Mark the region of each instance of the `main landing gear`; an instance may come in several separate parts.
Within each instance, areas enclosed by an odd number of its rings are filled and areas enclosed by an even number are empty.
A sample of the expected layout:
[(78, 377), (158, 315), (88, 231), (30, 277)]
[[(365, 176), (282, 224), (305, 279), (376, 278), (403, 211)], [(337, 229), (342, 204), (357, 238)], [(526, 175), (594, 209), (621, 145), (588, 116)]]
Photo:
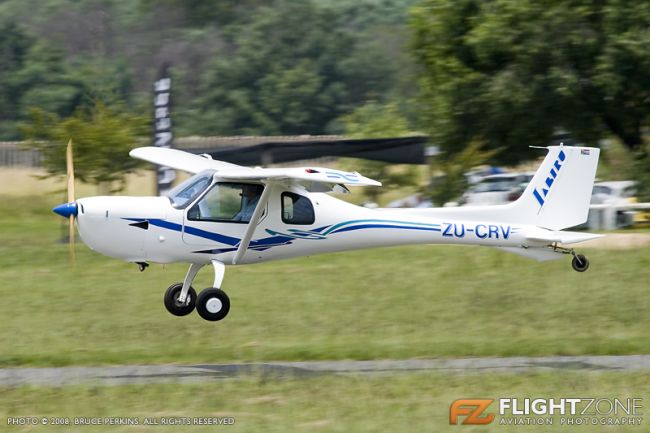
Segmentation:
[(578, 272), (585, 272), (589, 267), (589, 261), (585, 255), (575, 253), (575, 250), (558, 246), (556, 242), (552, 246), (553, 250), (560, 252), (564, 254), (570, 254), (573, 256), (571, 264), (573, 269)]
[(219, 261), (213, 260), (212, 263), (215, 273), (214, 286), (203, 290), (197, 295), (191, 284), (198, 272), (205, 265), (199, 264), (191, 264), (183, 283), (176, 283), (169, 287), (166, 292), (164, 298), (164, 302), (165, 306), (170, 313), (177, 316), (184, 316), (190, 314), (195, 308), (200, 316), (204, 319), (210, 321), (218, 321), (224, 319), (227, 315), (230, 309), (230, 300), (226, 293), (220, 289), (223, 279), (225, 271), (225, 265)]

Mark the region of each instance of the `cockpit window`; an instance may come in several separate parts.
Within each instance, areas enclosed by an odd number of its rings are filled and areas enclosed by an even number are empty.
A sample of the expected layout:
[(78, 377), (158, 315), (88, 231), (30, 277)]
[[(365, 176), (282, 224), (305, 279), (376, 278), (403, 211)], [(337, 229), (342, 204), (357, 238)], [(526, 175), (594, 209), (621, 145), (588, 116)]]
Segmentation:
[(252, 217), (264, 189), (263, 185), (257, 184), (238, 183), (228, 182), (218, 182), (188, 211), (188, 219), (198, 221), (236, 222), (241, 223), (248, 223)]
[(212, 170), (207, 170), (193, 176), (185, 181), (181, 183), (171, 190), (167, 195), (171, 201), (173, 207), (179, 209), (183, 209), (189, 204), (210, 185), (213, 176), (215, 172)]

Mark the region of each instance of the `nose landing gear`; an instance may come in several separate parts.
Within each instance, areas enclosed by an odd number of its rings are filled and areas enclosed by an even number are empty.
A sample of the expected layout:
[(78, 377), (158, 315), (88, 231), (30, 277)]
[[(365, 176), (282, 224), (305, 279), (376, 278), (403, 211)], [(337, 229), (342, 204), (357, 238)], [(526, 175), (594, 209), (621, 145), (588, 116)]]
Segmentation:
[(195, 308), (200, 316), (204, 319), (210, 321), (218, 321), (224, 319), (230, 311), (230, 300), (226, 293), (220, 289), (223, 279), (225, 271), (225, 265), (219, 261), (213, 260), (212, 263), (215, 274), (214, 283), (213, 287), (207, 288), (202, 291), (197, 295), (191, 284), (198, 272), (205, 265), (199, 264), (191, 264), (183, 283), (176, 283), (169, 287), (166, 292), (164, 298), (164, 303), (167, 310), (172, 314), (178, 316), (184, 316), (190, 314)]

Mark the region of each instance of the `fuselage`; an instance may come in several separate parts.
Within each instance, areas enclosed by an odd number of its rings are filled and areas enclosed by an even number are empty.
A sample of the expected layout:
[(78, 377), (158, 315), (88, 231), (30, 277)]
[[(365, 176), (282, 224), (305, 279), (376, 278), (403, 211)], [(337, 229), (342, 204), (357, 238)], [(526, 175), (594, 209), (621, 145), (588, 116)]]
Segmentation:
[[(480, 211), (456, 216), (444, 209), (413, 210), (369, 209), (353, 205), (324, 193), (310, 193), (299, 185), (273, 183), (266, 188), (272, 188), (261, 219), (254, 232), (246, 252), (237, 264), (255, 263), (307, 255), (358, 249), (413, 244), (466, 244), (492, 246), (521, 246), (527, 243), (523, 233), (541, 229), (514, 223), (491, 219), (489, 213), (482, 219)], [(174, 206), (168, 197), (91, 197), (78, 200), (78, 228), (84, 242), (92, 249), (103, 254), (132, 262), (187, 262), (201, 264), (216, 260), (230, 265), (248, 225), (239, 221), (205, 221), (192, 216), (202, 196), (200, 194), (184, 206)], [(312, 208), (312, 219), (292, 219), (287, 214), (286, 197), (307, 199)]]
[[(151, 262), (165, 263), (182, 262), (190, 263), (185, 279), (170, 286), (165, 292), (164, 303), (167, 310), (175, 316), (185, 316), (195, 310), (207, 321), (221, 321), (230, 311), (230, 299), (222, 289), (226, 264), (246, 264), (339, 251), (413, 244), (457, 244), (487, 246), (541, 261), (554, 259), (572, 253), (571, 267), (580, 273), (590, 268), (587, 258), (564, 246), (600, 236), (562, 230), (586, 221), (599, 152), (596, 148), (551, 146), (539, 169), (518, 200), (505, 205), (428, 209), (368, 209), (350, 204), (325, 193), (347, 191), (347, 186), (381, 186), (380, 182), (365, 177), (358, 173), (319, 167), (278, 168), (242, 167), (173, 149), (146, 147), (134, 149), (130, 153), (133, 157), (195, 174), (162, 197), (90, 197), (75, 201), (71, 190), (68, 203), (57, 205), (53, 211), (73, 222), (75, 216), (81, 237), (89, 247), (103, 254), (138, 264), (141, 271)], [(214, 272), (213, 285), (197, 294), (192, 285), (199, 270), (209, 262)]]

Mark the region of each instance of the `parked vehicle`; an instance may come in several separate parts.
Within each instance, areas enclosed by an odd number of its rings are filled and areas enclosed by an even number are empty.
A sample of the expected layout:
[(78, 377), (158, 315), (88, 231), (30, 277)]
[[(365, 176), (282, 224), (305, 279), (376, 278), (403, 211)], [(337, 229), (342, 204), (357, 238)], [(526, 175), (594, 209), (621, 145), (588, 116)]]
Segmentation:
[(533, 173), (501, 173), (503, 174), (490, 175), (485, 177), (473, 185), (465, 192), (461, 198), (460, 203), (463, 206), (492, 205), (509, 203), (519, 198), (532, 178)]
[[(605, 204), (618, 205), (636, 202), (636, 182), (627, 180), (625, 181), (608, 181), (595, 183), (592, 192), (591, 204)], [(643, 217), (640, 213), (632, 210), (622, 209), (616, 212), (616, 227), (622, 228), (630, 226), (634, 224), (637, 217)], [(592, 209), (589, 216), (590, 220), (596, 216), (593, 215), (595, 211)]]
[(420, 192), (416, 194), (412, 195), (398, 199), (388, 203), (386, 207), (391, 208), (429, 208), (434, 207), (430, 199)]

